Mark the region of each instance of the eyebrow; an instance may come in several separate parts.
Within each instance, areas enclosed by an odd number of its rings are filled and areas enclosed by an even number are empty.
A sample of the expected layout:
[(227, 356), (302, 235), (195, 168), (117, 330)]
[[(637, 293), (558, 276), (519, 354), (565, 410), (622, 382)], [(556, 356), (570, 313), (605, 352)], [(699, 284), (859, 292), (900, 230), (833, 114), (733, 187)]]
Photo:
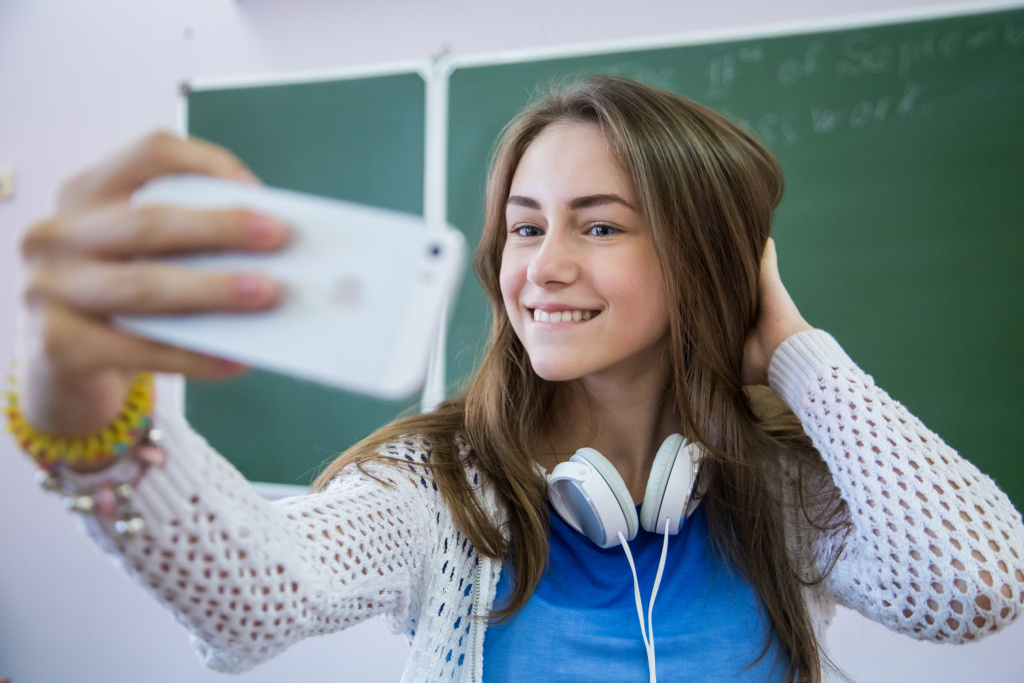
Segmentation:
[[(570, 209), (577, 210), (612, 203), (618, 203), (634, 211), (636, 210), (630, 203), (618, 195), (610, 193), (583, 196), (575, 198), (569, 203)], [(515, 205), (538, 210), (542, 207), (535, 199), (523, 196), (513, 195), (507, 199), (507, 206)]]

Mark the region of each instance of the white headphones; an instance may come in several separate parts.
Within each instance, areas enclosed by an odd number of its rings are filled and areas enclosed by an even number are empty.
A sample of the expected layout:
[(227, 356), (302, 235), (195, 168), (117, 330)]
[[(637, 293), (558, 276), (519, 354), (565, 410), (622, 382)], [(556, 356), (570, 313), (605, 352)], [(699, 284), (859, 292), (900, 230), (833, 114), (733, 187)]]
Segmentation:
[(627, 541), (635, 539), (639, 526), (652, 533), (678, 534), (684, 518), (694, 509), (690, 502), (702, 452), (698, 444), (690, 443), (679, 434), (673, 434), (664, 441), (655, 458), (646, 489), (639, 520), (629, 491), (613, 465), (593, 448), (580, 448), (567, 462), (559, 463), (547, 478), (549, 499), (558, 514), (576, 531), (585, 535), (603, 549), (618, 545), (620, 531)]

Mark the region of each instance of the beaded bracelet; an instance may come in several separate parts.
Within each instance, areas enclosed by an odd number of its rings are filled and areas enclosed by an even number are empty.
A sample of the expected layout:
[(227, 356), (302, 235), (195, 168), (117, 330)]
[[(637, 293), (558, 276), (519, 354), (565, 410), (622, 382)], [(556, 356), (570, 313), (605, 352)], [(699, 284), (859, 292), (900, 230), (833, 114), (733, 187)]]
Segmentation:
[[(154, 400), (154, 381), (151, 373), (140, 373), (134, 381), (123, 409), (112, 425), (98, 435), (78, 438), (56, 437), (38, 431), (23, 416), (18, 405), (17, 395), (13, 390), (5, 392), (7, 403), (5, 410), (9, 429), (20, 446), (40, 467), (38, 479), (42, 488), (62, 494), (67, 509), (86, 514), (95, 514), (111, 522), (116, 533), (129, 539), (144, 530), (144, 521), (131, 505), (132, 495), (150, 467), (164, 465), (167, 456), (159, 445), (163, 433), (152, 426), (151, 414)], [(135, 466), (134, 475), (123, 481), (104, 479), (92, 485), (71, 484), (62, 476), (65, 468), (94, 470), (126, 461)]]
[(154, 381), (152, 373), (140, 373), (131, 386), (124, 408), (111, 425), (98, 434), (90, 437), (56, 437), (39, 431), (29, 423), (21, 413), (15, 391), (4, 392), (8, 403), (5, 409), (9, 430), (21, 448), (43, 469), (51, 471), (63, 463), (74, 469), (92, 469), (111, 463), (120, 458), (147, 433), (150, 427), (154, 393)]
[(159, 467), (165, 464), (166, 456), (159, 444), (163, 437), (160, 429), (149, 429), (141, 441), (128, 450), (126, 459), (136, 464), (136, 474), (127, 481), (105, 479), (90, 487), (72, 486), (63, 478), (60, 465), (53, 470), (42, 469), (38, 475), (38, 483), (46, 490), (61, 494), (66, 508), (77, 513), (98, 515), (111, 522), (116, 534), (129, 538), (136, 536), (144, 530), (144, 521), (131, 505), (132, 495), (150, 467), (155, 466)]

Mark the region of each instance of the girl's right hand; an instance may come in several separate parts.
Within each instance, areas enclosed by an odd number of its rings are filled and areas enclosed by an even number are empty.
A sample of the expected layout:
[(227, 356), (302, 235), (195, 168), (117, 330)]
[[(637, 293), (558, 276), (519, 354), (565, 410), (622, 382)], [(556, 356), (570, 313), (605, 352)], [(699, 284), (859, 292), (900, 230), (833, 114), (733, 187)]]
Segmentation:
[(261, 275), (245, 273), (201, 273), (147, 259), (163, 255), (229, 250), (265, 252), (278, 250), (287, 242), (288, 228), (278, 221), (246, 210), (204, 211), (167, 206), (136, 206), (129, 202), (134, 191), (155, 177), (186, 172), (254, 183), (256, 179), (235, 156), (220, 147), (193, 139), (187, 140), (156, 132), (102, 163), (68, 180), (61, 188), (55, 214), (29, 227), (21, 243), (25, 271), (24, 310), (19, 330), (19, 399), (23, 415), (40, 431), (64, 437), (96, 434), (113, 422), (122, 407), (134, 375), (140, 371), (179, 373), (196, 378), (219, 378), (238, 374), (245, 369), (237, 364), (136, 337), (111, 325), (112, 316), (133, 314), (164, 315), (219, 311), (259, 311), (275, 306), (282, 292), (279, 284)]

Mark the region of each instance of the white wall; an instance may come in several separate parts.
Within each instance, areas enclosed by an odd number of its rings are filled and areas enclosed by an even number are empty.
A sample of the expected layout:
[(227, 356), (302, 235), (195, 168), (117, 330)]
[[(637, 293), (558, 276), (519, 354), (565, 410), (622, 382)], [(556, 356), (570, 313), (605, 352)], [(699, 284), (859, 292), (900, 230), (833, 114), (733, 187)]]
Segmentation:
[[(176, 128), (176, 85), (186, 79), (365, 65), (428, 56), (444, 49), (463, 54), (764, 25), (768, 23), (826, 20), (869, 12), (944, 7), (928, 0), (734, 0), (691, 2), (663, 0), (517, 0), (499, 3), (480, 0), (146, 0), (0, 0), (0, 167), (15, 168), (16, 197), (0, 204), (0, 362), (13, 356), (17, 234), (34, 219), (47, 214), (60, 179), (153, 127)], [(137, 590), (82, 535), (54, 499), (44, 495), (33, 485), (33, 469), (7, 439), (0, 439), (0, 675), (18, 683), (69, 681), (152, 682), (224, 680), (200, 667), (176, 622)], [(974, 646), (954, 647), (915, 643), (844, 611), (829, 634), (835, 659), (850, 673), (862, 681), (1019, 681), (1024, 679), (1024, 625), (1019, 624)], [(242, 681), (397, 680), (406, 646), (375, 623), (342, 634), (304, 642), (282, 656), (241, 677)]]

